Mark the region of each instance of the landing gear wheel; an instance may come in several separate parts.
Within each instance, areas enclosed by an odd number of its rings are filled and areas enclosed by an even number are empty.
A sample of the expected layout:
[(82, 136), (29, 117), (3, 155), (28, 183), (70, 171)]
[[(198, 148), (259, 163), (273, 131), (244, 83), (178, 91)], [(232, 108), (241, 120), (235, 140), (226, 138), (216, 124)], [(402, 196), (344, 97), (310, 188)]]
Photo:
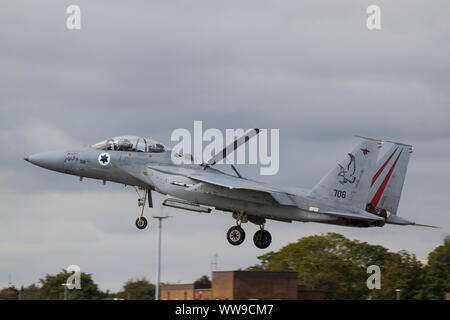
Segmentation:
[(137, 218), (136, 223), (136, 227), (141, 230), (146, 228), (147, 226), (147, 219), (144, 217), (139, 217), (141, 218)]
[(236, 246), (242, 244), (245, 239), (245, 231), (239, 226), (234, 226), (230, 228), (227, 233), (227, 239), (230, 244)]
[(255, 233), (253, 239), (255, 246), (261, 249), (266, 249), (271, 243), (271, 236), (269, 232), (263, 229), (261, 229)]

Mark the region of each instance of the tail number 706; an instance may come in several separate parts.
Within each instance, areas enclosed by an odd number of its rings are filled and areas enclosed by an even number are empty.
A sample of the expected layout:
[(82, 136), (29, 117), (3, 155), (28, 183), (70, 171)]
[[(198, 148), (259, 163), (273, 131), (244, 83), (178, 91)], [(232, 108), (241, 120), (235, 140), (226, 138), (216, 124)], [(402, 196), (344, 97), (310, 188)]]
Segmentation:
[(334, 190), (334, 197), (341, 198), (346, 198), (346, 191), (335, 189)]

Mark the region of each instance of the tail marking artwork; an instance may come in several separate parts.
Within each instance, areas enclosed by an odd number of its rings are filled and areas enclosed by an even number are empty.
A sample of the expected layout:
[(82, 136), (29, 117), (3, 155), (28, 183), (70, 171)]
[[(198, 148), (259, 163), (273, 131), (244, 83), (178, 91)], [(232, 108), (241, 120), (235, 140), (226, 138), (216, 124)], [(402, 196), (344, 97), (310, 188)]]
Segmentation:
[(397, 157), (395, 161), (392, 166), (387, 175), (380, 186), (371, 202), (372, 205), (376, 207), (381, 197), (393, 171), (402, 152), (402, 150)]
[(350, 183), (354, 183), (356, 179), (355, 175), (354, 177), (356, 171), (356, 167), (355, 158), (353, 154), (349, 153), (350, 160), (346, 167), (346, 169), (342, 166), (339, 163), (340, 171), (338, 174), (339, 177), (342, 177), (342, 180), (339, 181), (340, 184)]

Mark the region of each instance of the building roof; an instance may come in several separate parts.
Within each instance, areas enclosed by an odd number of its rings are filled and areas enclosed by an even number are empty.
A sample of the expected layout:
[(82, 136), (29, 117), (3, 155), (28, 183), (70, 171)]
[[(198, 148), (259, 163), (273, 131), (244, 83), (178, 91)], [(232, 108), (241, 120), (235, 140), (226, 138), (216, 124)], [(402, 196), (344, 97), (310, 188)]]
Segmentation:
[(214, 278), (278, 278), (293, 279), (297, 279), (298, 276), (298, 272), (282, 271), (243, 271), (239, 270), (237, 271), (213, 271), (212, 276)]
[(164, 290), (183, 290), (194, 289), (194, 285), (193, 283), (189, 283), (187, 284), (167, 284), (161, 285), (161, 289)]
[(211, 286), (210, 286), (203, 284), (188, 283), (186, 284), (167, 284), (161, 285), (161, 289), (164, 290), (206, 290), (211, 289)]

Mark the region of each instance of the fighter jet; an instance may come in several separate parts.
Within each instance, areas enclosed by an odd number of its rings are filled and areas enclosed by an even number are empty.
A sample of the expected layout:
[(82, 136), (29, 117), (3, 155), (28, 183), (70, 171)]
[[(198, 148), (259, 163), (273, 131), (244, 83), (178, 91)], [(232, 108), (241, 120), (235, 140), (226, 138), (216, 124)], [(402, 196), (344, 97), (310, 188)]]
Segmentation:
[(414, 223), (396, 215), (402, 190), (412, 146), (394, 142), (391, 149), (377, 162), (378, 154), (383, 142), (376, 139), (360, 137), (360, 141), (352, 151), (346, 154), (344, 158), (310, 190), (268, 184), (243, 177), (232, 165), (235, 176), (212, 167), (218, 162), (226, 157), (259, 133), (259, 129), (250, 129), (242, 136), (219, 152), (208, 161), (200, 164), (190, 163), (175, 164), (171, 156), (189, 158), (193, 156), (178, 154), (172, 155), (172, 151), (164, 145), (152, 139), (134, 136), (123, 136), (111, 138), (95, 144), (90, 147), (47, 152), (30, 155), (25, 160), (38, 166), (51, 170), (80, 177), (114, 182), (134, 187), (138, 195), (138, 204), (142, 209), (135, 223), (138, 229), (145, 229), (148, 221), (144, 216), (144, 206), (153, 207), (152, 190), (170, 197), (161, 202), (164, 206), (209, 214), (213, 209), (231, 213), (235, 223), (228, 231), (226, 235), (228, 242), (235, 246), (242, 244), (245, 238), (245, 232), (241, 223), (251, 222), (261, 227), (252, 238), (257, 248), (264, 249), (270, 245), (272, 236), (265, 228), (266, 220), (312, 222), (354, 227), (383, 227), (385, 223), (401, 225), (416, 225)]

